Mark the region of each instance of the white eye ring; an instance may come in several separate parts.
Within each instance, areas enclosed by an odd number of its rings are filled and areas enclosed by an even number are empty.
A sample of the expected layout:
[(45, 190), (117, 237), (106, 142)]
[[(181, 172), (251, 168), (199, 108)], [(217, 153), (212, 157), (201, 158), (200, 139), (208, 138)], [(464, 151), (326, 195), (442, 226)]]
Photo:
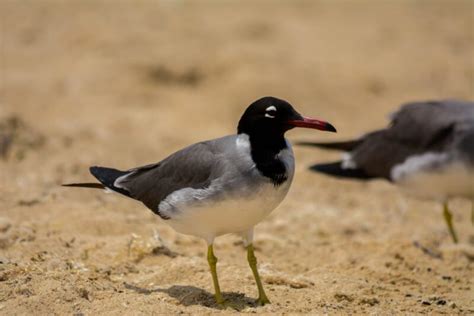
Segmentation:
[[(272, 112), (276, 112), (276, 107), (274, 106), (270, 106), (266, 108), (266, 112)], [(273, 115), (271, 115), (267, 113), (265, 115), (265, 117), (270, 118), (275, 118), (275, 116)]]

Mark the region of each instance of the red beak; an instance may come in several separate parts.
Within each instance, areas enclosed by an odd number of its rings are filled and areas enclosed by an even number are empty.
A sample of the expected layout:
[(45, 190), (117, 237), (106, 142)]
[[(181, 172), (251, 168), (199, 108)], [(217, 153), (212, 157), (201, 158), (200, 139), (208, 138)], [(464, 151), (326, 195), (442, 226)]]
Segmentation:
[(311, 118), (303, 117), (301, 118), (303, 119), (291, 120), (287, 122), (292, 126), (297, 127), (309, 128), (332, 132), (337, 132), (336, 128), (331, 124), (325, 121), (320, 120)]

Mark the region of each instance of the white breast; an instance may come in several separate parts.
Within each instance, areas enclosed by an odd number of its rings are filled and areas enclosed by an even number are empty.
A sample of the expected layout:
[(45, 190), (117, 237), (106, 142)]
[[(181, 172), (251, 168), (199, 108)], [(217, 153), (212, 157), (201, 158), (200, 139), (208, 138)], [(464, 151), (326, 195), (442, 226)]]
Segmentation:
[(474, 198), (474, 169), (466, 165), (459, 161), (450, 161), (448, 154), (430, 153), (411, 157), (403, 163), (398, 165), (393, 168), (391, 175), (396, 184), (402, 188), (406, 193), (424, 198), (433, 199), (443, 201), (451, 197), (459, 197)]

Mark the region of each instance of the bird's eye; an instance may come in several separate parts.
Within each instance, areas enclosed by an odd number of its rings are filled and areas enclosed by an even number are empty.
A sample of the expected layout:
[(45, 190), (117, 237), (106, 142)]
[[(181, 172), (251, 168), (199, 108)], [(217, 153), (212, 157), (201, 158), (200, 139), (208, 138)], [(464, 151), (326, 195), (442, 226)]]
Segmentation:
[(266, 108), (265, 113), (266, 111), (265, 117), (270, 118), (275, 118), (276, 112), (277, 111), (275, 106), (270, 106)]

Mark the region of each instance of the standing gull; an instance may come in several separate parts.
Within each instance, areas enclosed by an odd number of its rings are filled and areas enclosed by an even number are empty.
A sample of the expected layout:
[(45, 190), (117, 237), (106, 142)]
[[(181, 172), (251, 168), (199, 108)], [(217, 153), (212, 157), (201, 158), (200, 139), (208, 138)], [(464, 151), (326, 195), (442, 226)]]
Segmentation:
[[(452, 215), (448, 207), (448, 199), (454, 197), (463, 197), (474, 200), (474, 102), (450, 100), (440, 101), (418, 102), (405, 104), (391, 118), (391, 123), (387, 128), (371, 132), (357, 139), (343, 142), (327, 143), (299, 143), (303, 145), (309, 145), (329, 149), (347, 151), (341, 161), (312, 165), (311, 170), (343, 178), (351, 178), (363, 180), (377, 178), (383, 178), (396, 184), (408, 193), (424, 198), (437, 200), (443, 203), (443, 214), (454, 242), (458, 241), (452, 222)], [(474, 224), (474, 207), (471, 218)]]
[(286, 196), (294, 175), (294, 156), (290, 145), (284, 137), (285, 132), (295, 127), (303, 127), (335, 132), (335, 128), (327, 122), (303, 117), (286, 101), (272, 97), (264, 97), (251, 104), (246, 110), (239, 121), (237, 134), (194, 144), (171, 155), (160, 162), (124, 171), (103, 167), (91, 167), (90, 172), (101, 183), (85, 183), (67, 184), (66, 186), (108, 189), (142, 202), (178, 232), (204, 238), (208, 245), (207, 257), (215, 290), (215, 299), (218, 304), (224, 304), (218, 281), (216, 269), (217, 259), (214, 254), (213, 243), (216, 237), (230, 233), (242, 235), (247, 251), (247, 258), (258, 288), (258, 295), (257, 303), (263, 305), (270, 302), (265, 293), (257, 269), (257, 263), (252, 243), (254, 227), (275, 209)]

